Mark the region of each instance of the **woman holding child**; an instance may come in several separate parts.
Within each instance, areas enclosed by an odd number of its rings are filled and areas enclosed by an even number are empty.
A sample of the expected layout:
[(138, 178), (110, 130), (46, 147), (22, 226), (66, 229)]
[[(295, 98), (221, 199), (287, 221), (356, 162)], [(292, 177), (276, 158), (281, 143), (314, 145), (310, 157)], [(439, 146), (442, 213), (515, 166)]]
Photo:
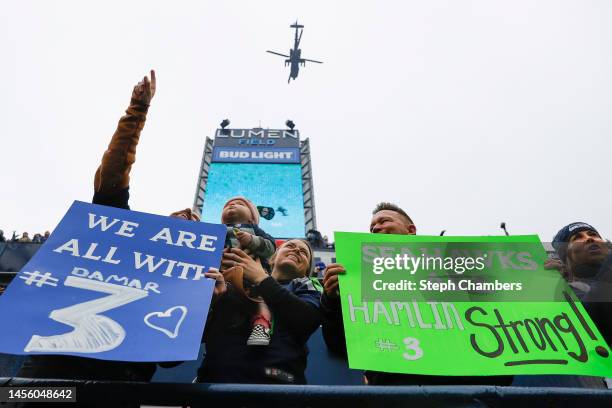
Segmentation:
[(217, 281), (212, 308), (205, 332), (206, 353), (204, 361), (198, 372), (198, 382), (263, 383), (283, 383), (306, 384), (304, 373), (308, 351), (306, 344), (309, 337), (320, 326), (320, 295), (308, 277), (313, 257), (311, 248), (304, 240), (288, 240), (280, 246), (270, 260), (272, 271), (269, 276), (260, 263), (238, 248), (226, 249), (222, 261), (222, 269), (242, 268), (244, 279), (253, 285), (252, 290), (265, 301), (273, 317), (273, 325), (270, 344), (264, 347), (249, 346), (245, 342), (252, 330), (251, 319), (256, 303), (243, 295), (235, 286), (226, 283), (221, 272), (212, 272)]

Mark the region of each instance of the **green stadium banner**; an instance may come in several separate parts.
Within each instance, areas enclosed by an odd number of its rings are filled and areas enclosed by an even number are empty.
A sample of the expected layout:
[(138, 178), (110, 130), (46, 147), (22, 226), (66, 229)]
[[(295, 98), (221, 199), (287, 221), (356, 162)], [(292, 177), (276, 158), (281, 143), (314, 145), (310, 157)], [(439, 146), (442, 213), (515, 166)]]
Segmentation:
[(335, 232), (336, 259), (348, 272), (340, 276), (340, 293), (350, 368), (398, 373), (451, 376), (472, 376), (534, 374), (570, 374), (612, 377), (612, 359), (609, 348), (582, 305), (557, 271), (543, 269), (546, 252), (536, 235), (520, 236), (450, 237), (428, 236), (412, 236)]

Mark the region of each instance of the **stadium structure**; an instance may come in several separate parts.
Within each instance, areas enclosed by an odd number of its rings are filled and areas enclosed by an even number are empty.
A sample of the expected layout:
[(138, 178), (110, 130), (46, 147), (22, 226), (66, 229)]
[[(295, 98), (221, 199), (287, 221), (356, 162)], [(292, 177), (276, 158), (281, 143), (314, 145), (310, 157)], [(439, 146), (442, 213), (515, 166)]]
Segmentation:
[(312, 162), (309, 138), (300, 138), (300, 133), (291, 121), (287, 121), (289, 127), (284, 129), (256, 128), (228, 128), (226, 122), (222, 122), (223, 127), (216, 129), (213, 138), (206, 137), (196, 184), (196, 189), (192, 210), (201, 216), (203, 221), (212, 222), (219, 222), (223, 204), (232, 196), (243, 196), (248, 198), (261, 210), (260, 227), (279, 240), (294, 238), (307, 238), (315, 249), (315, 262), (335, 263), (334, 249), (326, 246), (317, 228)]

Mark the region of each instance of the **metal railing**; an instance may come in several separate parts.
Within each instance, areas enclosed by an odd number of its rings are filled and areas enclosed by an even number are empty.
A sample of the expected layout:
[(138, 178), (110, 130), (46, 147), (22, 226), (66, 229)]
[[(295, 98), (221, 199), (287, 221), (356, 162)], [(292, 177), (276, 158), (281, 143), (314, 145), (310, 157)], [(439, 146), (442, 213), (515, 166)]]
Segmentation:
[(159, 406), (255, 407), (352, 407), (480, 407), (576, 407), (580, 406), (594, 408), (612, 406), (612, 391), (606, 390), (567, 389), (555, 388), (540, 389), (511, 387), (461, 386), (323, 386), (291, 385), (222, 384), (129, 383), (125, 382), (79, 381), (14, 378), (0, 378), (0, 387), (76, 387), (77, 402), (84, 404), (90, 403), (114, 405), (120, 403)]

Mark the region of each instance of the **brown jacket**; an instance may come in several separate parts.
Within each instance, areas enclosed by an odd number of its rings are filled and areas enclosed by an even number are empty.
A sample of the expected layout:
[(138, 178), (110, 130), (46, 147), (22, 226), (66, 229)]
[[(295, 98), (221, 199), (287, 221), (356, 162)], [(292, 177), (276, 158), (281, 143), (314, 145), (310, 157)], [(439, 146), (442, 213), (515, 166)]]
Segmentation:
[(103, 156), (102, 161), (95, 174), (94, 185), (95, 193), (112, 194), (129, 186), (129, 171), (136, 160), (136, 147), (146, 119), (146, 116), (149, 106), (132, 99), (126, 113), (119, 121), (118, 126)]

